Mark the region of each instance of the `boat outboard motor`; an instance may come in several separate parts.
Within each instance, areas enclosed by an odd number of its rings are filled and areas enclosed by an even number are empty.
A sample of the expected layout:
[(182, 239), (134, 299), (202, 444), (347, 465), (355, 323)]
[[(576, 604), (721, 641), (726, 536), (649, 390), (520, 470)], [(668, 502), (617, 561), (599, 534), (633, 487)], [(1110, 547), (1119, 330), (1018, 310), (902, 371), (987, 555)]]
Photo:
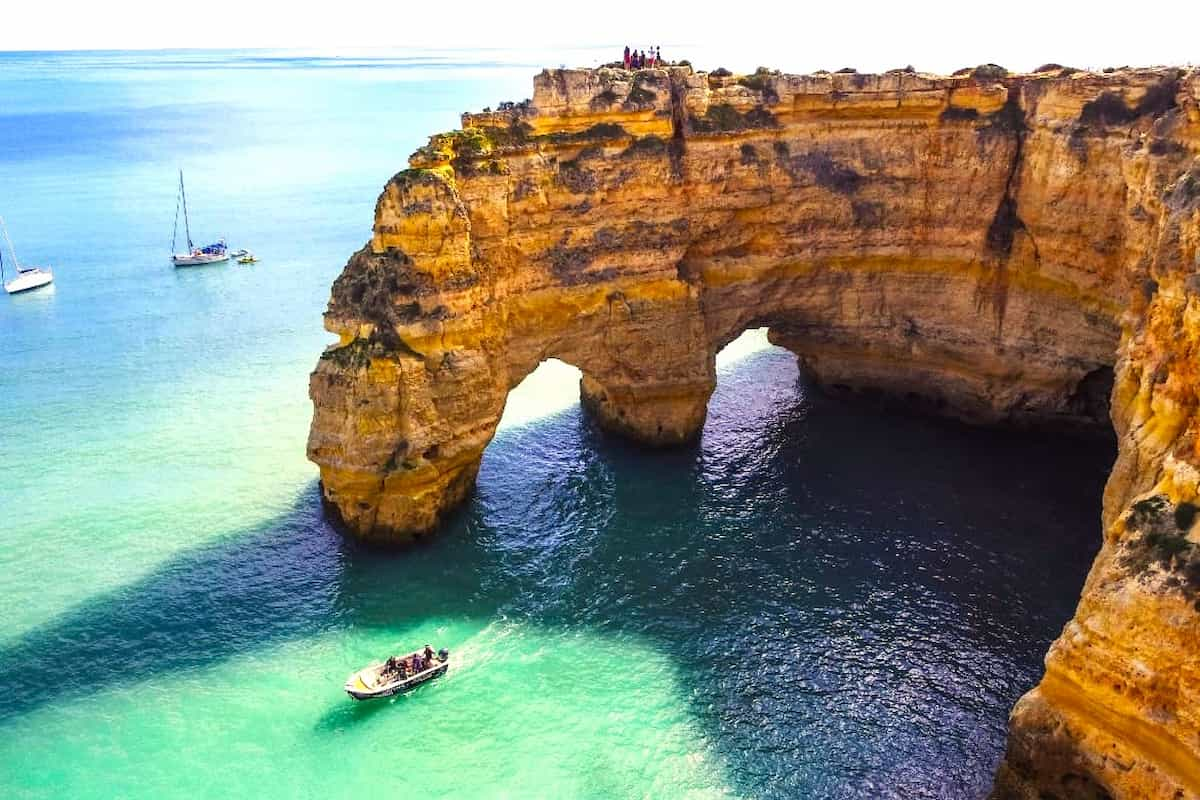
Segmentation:
[(437, 656), (439, 661), (445, 663), (448, 659), (449, 651), (444, 648), (438, 650)]

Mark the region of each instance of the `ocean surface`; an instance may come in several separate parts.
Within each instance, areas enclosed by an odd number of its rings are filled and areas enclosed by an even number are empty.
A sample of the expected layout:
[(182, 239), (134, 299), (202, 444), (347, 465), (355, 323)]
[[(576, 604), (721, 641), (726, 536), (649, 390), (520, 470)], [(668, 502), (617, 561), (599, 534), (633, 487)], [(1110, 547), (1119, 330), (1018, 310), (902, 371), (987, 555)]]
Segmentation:
[[(529, 95), (534, 67), (515, 54), (432, 52), (356, 54), (233, 52), (0, 54), (0, 208), (22, 262), (53, 266), (54, 288), (0, 301), (0, 798), (388, 797), (419, 793), (466, 798), (971, 798), (985, 793), (1002, 750), (1008, 709), (1040, 676), (1044, 650), (1071, 614), (1099, 537), (1099, 499), (1113, 444), (983, 430), (826, 399), (799, 379), (794, 359), (753, 330), (725, 350), (703, 438), (680, 450), (648, 451), (600, 434), (579, 410), (575, 369), (549, 361), (512, 394), (502, 429), (486, 453), (476, 494), (433, 542), (401, 552), (372, 551), (344, 539), (321, 517), (315, 468), (305, 460), (308, 374), (329, 339), (320, 322), (332, 279), (369, 234), (377, 192), (428, 134), (456, 127), (459, 112)], [(340, 689), (348, 672), (425, 641), (453, 652), (448, 676), (393, 701), (355, 704)], [(253, 249), (262, 261), (176, 271), (168, 262), (178, 168), (186, 172), (193, 237)]]

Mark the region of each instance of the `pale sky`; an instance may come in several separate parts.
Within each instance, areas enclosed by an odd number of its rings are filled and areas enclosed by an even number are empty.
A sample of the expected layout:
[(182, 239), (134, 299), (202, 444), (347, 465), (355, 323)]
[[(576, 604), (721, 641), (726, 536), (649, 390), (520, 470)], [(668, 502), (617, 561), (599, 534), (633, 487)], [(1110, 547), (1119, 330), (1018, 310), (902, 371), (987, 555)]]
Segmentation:
[(851, 66), (867, 72), (912, 64), (922, 70), (941, 71), (991, 61), (1019, 71), (1050, 61), (1081, 67), (1200, 63), (1200, 0), (1124, 0), (1120, 3), (1049, 0), (928, 0), (846, 0), (817, 3), (726, 0), (722, 3), (632, 0), (628, 1), (466, 0), (407, 2), (400, 0), (291, 0), (196, 0), (190, 3), (165, 0), (68, 0), (57, 2), (9, 2), (0, 18), (0, 50), (206, 48), (292, 48), (421, 47), (435, 49), (493, 47), (527, 53), (529, 61), (552, 66), (564, 62), (566, 48), (590, 45), (662, 45), (667, 57), (692, 57), (698, 66), (744, 69), (763, 64), (797, 72)]

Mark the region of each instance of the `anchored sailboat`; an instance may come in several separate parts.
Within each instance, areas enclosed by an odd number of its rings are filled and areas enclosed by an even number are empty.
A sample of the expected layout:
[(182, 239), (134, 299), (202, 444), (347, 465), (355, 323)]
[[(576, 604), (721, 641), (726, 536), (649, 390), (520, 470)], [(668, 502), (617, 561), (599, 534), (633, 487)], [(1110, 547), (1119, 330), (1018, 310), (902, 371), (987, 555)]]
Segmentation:
[[(197, 247), (193, 244), (190, 234), (190, 229), (182, 170), (180, 170), (179, 179), (179, 189), (172, 242), (172, 260), (175, 267), (202, 265), (227, 261), (229, 257), (227, 246), (223, 238), (212, 244), (202, 247)], [(188, 252), (184, 254), (175, 253), (179, 211), (181, 206), (183, 211)]]
[(2, 218), (0, 218), (0, 230), (3, 230), (4, 239), (8, 247), (16, 274), (13, 280), (5, 280), (5, 276), (2, 251), (0, 254), (0, 278), (7, 293), (14, 294), (31, 290), (50, 284), (53, 280), (53, 272), (48, 268), (42, 268), (30, 266), (21, 267)]

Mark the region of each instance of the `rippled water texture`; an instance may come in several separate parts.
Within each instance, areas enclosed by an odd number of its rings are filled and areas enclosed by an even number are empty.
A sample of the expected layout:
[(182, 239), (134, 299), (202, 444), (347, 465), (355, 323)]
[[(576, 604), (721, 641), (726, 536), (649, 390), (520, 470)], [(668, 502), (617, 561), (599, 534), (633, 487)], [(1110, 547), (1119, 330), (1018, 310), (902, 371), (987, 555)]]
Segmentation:
[[(55, 264), (55, 291), (0, 301), (0, 509), (0, 796), (14, 798), (391, 796), (420, 790), (453, 797), (980, 797), (1001, 754), (1007, 710), (1040, 677), (1042, 653), (1070, 615), (1098, 540), (1099, 495), (1112, 444), (980, 430), (829, 401), (800, 382), (793, 358), (752, 333), (727, 350), (702, 440), (674, 451), (645, 451), (598, 433), (579, 410), (574, 369), (549, 361), (512, 395), (503, 428), (486, 453), (477, 493), (435, 541), (397, 554), (368, 550), (340, 538), (320, 516), (314, 468), (304, 460), (307, 374), (326, 340), (319, 321), (332, 277), (367, 236), (377, 189), (427, 133), (455, 126), (458, 111), (528, 94), (529, 69), (428, 57), (360, 63), (229, 54), (0, 57), (0, 201), (23, 260)], [(352, 668), (426, 640), (453, 650), (447, 677), (394, 701), (354, 704), (339, 689)], [(262, 263), (174, 272), (167, 261), (176, 165), (188, 170), (194, 227), (256, 250)]]

